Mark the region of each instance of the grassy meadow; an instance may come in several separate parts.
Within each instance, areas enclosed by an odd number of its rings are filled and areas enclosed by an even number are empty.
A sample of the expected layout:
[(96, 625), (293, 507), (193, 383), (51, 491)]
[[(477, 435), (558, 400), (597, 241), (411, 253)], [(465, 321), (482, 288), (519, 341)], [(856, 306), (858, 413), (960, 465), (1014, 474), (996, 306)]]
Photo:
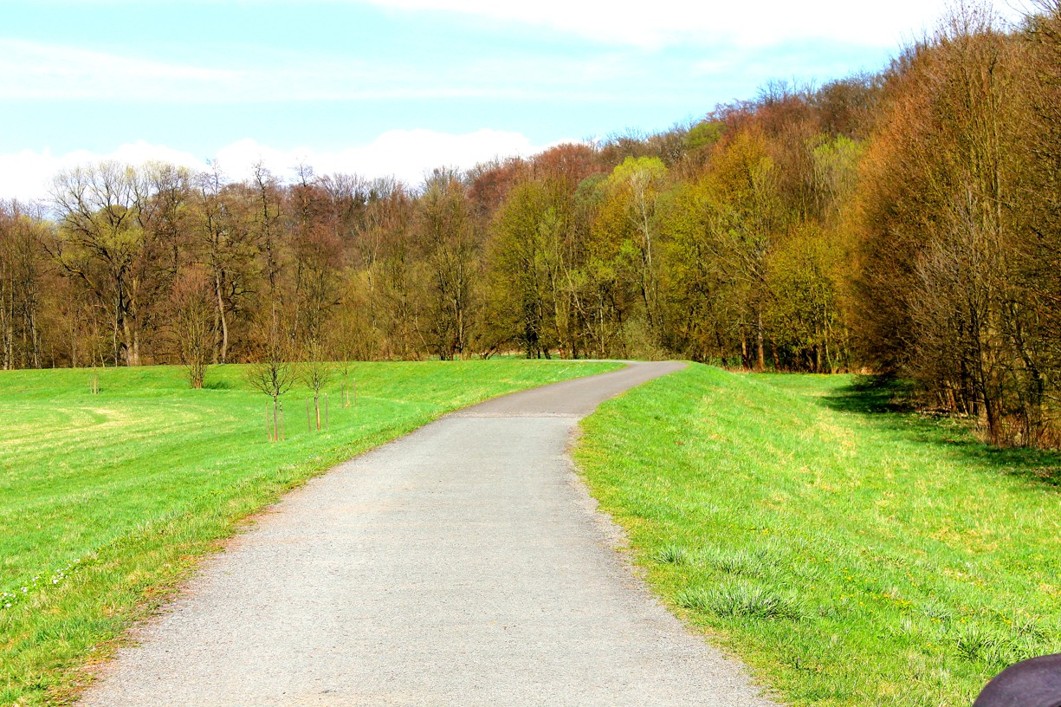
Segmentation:
[(688, 369), (650, 383), (604, 405), (586, 421), (576, 457), (597, 499), (629, 533), (633, 556), (658, 594), (680, 615), (751, 665), (753, 673), (784, 702), (802, 705), (968, 705), (989, 678), (1010, 663), (1034, 655), (1061, 651), (1061, 456), (1025, 450), (997, 450), (980, 443), (962, 423), (891, 409), (886, 391), (861, 388), (848, 376), (740, 375), (693, 364)]
[[(451, 410), (507, 392), (618, 368), (620, 364), (506, 360), (475, 362), (372, 363), (352, 364), (349, 375), (357, 390), (349, 408), (342, 405), (338, 378), (329, 385), (329, 429), (307, 432), (305, 404), (310, 392), (297, 386), (285, 396), (287, 440), (273, 444), (266, 440), (268, 397), (249, 388), (240, 365), (210, 368), (205, 390), (189, 390), (182, 369), (168, 367), (0, 372), (0, 704), (66, 701), (74, 696), (85, 679), (81, 667), (111, 655), (123, 630), (163, 602), (201, 557), (238, 529), (241, 521), (277, 499), (282, 493), (332, 465), (407, 432)], [(92, 377), (98, 377), (99, 394), (89, 392)]]

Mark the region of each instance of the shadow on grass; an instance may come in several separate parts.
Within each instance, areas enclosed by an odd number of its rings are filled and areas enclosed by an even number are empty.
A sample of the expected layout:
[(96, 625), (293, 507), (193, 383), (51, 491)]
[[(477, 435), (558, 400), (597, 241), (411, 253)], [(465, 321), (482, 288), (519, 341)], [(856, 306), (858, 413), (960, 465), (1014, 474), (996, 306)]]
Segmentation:
[(914, 413), (914, 407), (910, 402), (913, 391), (912, 386), (897, 379), (878, 376), (858, 375), (852, 378), (851, 384), (837, 390), (831, 395), (822, 398), (823, 402), (833, 409), (841, 411), (869, 414), (886, 413)]
[(1061, 452), (1022, 448), (1006, 448), (993, 446), (978, 439), (969, 421), (950, 416), (918, 413), (912, 403), (912, 386), (902, 381), (865, 376), (857, 376), (850, 385), (837, 389), (833, 394), (817, 399), (818, 403), (836, 411), (862, 415), (872, 420), (875, 426), (915, 442), (937, 446), (961, 458), (963, 462), (986, 472), (999, 473), (1056, 488), (1061, 488)]

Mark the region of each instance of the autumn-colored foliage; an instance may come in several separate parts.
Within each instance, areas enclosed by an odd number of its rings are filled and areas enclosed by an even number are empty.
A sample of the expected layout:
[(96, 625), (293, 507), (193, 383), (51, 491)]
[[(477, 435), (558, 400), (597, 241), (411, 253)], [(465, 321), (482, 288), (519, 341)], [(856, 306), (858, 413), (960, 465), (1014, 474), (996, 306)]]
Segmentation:
[(988, 9), (965, 6), (943, 22), (935, 34), (904, 50), (883, 73), (840, 79), (813, 90), (772, 83), (754, 100), (718, 107), (694, 124), (649, 136), (622, 136), (594, 145), (559, 145), (533, 158), (502, 159), (461, 174), (439, 169), (418, 187), (345, 175), (317, 176), (306, 166), (287, 184), (261, 167), (245, 182), (226, 182), (219, 173), (193, 174), (171, 166), (90, 165), (57, 176), (53, 203), (42, 211), (11, 203), (0, 208), (0, 363), (5, 367), (185, 363), (195, 386), (206, 363), (259, 360), (265, 350), (317, 351), (317, 358), (452, 358), (515, 351), (534, 357), (685, 357), (747, 368), (827, 372), (857, 369), (915, 380), (922, 404), (975, 417), (997, 444), (1054, 444), (1061, 354), (1061, 2), (1044, 0), (1020, 27), (1003, 27)]

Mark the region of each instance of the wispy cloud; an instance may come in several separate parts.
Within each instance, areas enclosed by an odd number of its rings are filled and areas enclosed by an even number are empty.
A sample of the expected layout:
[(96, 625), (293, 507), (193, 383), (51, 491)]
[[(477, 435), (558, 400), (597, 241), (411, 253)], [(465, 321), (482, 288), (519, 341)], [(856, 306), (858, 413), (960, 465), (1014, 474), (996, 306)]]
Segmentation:
[(68, 46), (45, 44), (14, 39), (0, 39), (0, 98), (24, 100), (45, 99), (59, 97), (72, 99), (110, 97), (121, 95), (150, 99), (193, 91), (205, 85), (214, 85), (220, 90), (237, 86), (243, 78), (241, 72), (217, 68), (168, 63), (137, 56), (130, 56), (94, 51)]
[(0, 100), (80, 100), (138, 102), (224, 103), (245, 102), (461, 98), (607, 100), (621, 93), (616, 86), (609, 92), (608, 84), (637, 72), (637, 65), (629, 58), (608, 54), (583, 58), (506, 56), (431, 67), (420, 64), (377, 65), (352, 57), (294, 55), (261, 49), (249, 57), (220, 57), (211, 66), (161, 61), (137, 55), (105, 52), (11, 39), (0, 39)]
[[(499, 2), (495, 0), (356, 0), (389, 9), (451, 13), (550, 29), (600, 42), (654, 49), (677, 44), (708, 46), (719, 43), (758, 47), (793, 41), (819, 39), (880, 47), (892, 47), (931, 28), (948, 10), (949, 0), (892, 0), (888, 2), (863, 3), (846, 0), (810, 0), (803, 2), (788, 0), (763, 0), (753, 3), (688, 2), (684, 0), (656, 0), (649, 4), (641, 0), (537, 0), (533, 2)], [(1011, 2), (1000, 9), (1011, 18), (1021, 13)]]
[[(261, 102), (451, 99), (604, 101), (628, 100), (635, 89), (644, 100), (665, 100), (689, 91), (689, 81), (712, 75), (724, 80), (734, 71), (749, 75), (749, 62), (761, 64), (784, 48), (803, 47), (767, 69), (774, 75), (808, 74), (808, 67), (835, 66), (847, 48), (894, 48), (933, 25), (946, 10), (947, 0), (893, 0), (888, 3), (852, 3), (847, 0), (814, 0), (800, 3), (765, 0), (755, 4), (689, 3), (684, 0), (635, 1), (541, 0), (531, 3), (488, 0), (318, 0), (307, 5), (307, 13), (335, 4), (367, 6), (375, 16), (437, 15), (442, 33), (462, 24), (475, 28), (467, 37), (531, 39), (527, 42), (487, 42), (483, 50), (424, 55), (418, 47), (398, 45), (384, 58), (345, 47), (308, 48), (297, 42), (279, 47), (245, 39), (242, 43), (202, 45), (187, 37), (162, 46), (137, 44), (104, 49), (0, 37), (0, 101), (78, 100), (165, 103), (227, 104)], [(239, 0), (239, 5), (291, 5), (290, 0)], [(199, 13), (209, 6), (233, 5), (236, 0), (199, 0)], [(1016, 17), (1018, 4), (1029, 0), (1002, 0), (1005, 13)], [(590, 42), (550, 43), (558, 32)], [(66, 0), (66, 6), (100, 4), (103, 0)], [(105, 0), (109, 6), (133, 0)]]
[[(448, 133), (429, 130), (397, 130), (384, 133), (368, 143), (336, 149), (310, 147), (276, 148), (251, 139), (244, 139), (222, 146), (210, 157), (228, 178), (237, 180), (249, 177), (255, 164), (261, 163), (282, 178), (290, 177), (299, 164), (310, 165), (318, 174), (353, 173), (368, 177), (395, 177), (415, 186), (435, 167), (451, 167), (464, 169), (495, 158), (521, 155), (528, 156), (545, 149), (549, 145), (536, 145), (521, 133), (489, 130), (464, 133)], [(134, 165), (160, 161), (199, 170), (208, 169), (207, 158), (161, 145), (138, 141), (122, 145), (108, 152), (74, 151), (62, 154), (45, 151), (26, 150), (0, 155), (0, 199), (13, 198), (25, 201), (48, 201), (54, 177), (62, 170), (107, 160)]]

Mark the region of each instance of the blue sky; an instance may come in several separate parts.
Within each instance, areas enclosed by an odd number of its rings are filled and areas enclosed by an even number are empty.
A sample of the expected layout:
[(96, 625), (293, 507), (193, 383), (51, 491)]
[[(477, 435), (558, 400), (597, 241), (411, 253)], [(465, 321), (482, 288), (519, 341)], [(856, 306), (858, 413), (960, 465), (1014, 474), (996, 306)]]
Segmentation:
[(946, 9), (943, 0), (905, 0), (868, 4), (831, 0), (745, 3), (545, 0), (506, 3), (501, 0), (185, 0), (5, 0), (0, 7), (0, 197), (43, 198), (55, 171), (78, 163), (111, 158), (132, 162), (161, 158), (195, 167), (215, 158), (225, 173), (237, 179), (259, 158), (280, 175), (304, 161), (321, 172), (342, 171), (374, 176), (392, 174), (412, 182), (438, 164), (462, 167), (499, 155), (528, 154), (560, 141), (597, 139), (628, 131), (653, 132), (702, 116), (719, 102), (752, 97), (767, 79), (822, 82), (858, 71), (881, 69), (900, 46), (930, 28)]

